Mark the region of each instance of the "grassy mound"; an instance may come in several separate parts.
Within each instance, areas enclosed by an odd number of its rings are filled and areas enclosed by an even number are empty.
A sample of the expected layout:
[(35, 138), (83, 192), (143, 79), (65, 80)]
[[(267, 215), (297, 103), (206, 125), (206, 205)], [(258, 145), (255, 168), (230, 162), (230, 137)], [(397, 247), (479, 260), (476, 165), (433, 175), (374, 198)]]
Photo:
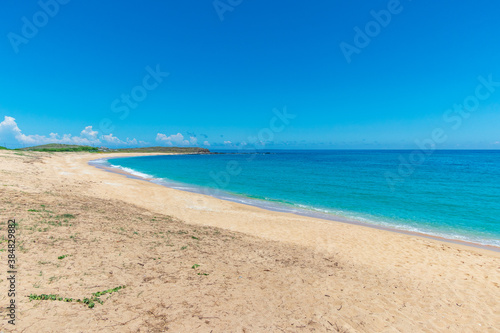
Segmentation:
[(19, 149), (17, 150), (30, 151), (53, 152), (93, 152), (98, 151), (98, 148), (89, 146), (74, 145), (60, 144), (45, 144), (47, 145), (42, 145), (24, 148)]

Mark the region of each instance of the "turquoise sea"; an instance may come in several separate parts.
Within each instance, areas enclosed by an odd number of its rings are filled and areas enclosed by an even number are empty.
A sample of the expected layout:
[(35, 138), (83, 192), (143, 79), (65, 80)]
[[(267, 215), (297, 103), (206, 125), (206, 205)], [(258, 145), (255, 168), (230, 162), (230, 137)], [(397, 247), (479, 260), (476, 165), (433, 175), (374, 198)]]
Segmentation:
[(277, 210), (347, 221), (356, 221), (381, 226), (489, 245), (500, 246), (500, 151), (435, 151), (429, 154), (421, 153), (417, 155), (409, 151), (370, 150), (286, 151), (271, 151), (255, 153), (242, 153), (226, 151), (222, 154), (155, 156), (109, 159), (105, 163), (109, 166), (123, 169), (133, 174), (171, 187), (208, 194), (221, 198)]

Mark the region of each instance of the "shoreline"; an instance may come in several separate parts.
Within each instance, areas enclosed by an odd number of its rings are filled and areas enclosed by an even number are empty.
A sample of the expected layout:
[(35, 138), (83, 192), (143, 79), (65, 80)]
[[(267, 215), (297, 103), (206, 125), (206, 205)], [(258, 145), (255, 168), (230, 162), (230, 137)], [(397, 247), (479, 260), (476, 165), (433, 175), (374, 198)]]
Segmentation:
[[(259, 200), (246, 197), (247, 201), (237, 200), (236, 196), (232, 197), (230, 193), (225, 197), (213, 195), (208, 195), (199, 191), (174, 187), (163, 181), (155, 181), (157, 178), (148, 178), (130, 173), (123, 169), (99, 163), (98, 161), (106, 161), (114, 157), (105, 157), (87, 161), (88, 165), (105, 171), (162, 186), (172, 189), (190, 193), (194, 193), (209, 196), (218, 200), (222, 200), (232, 202), (257, 208), (272, 212), (293, 214), (299, 216), (314, 218), (326, 221), (349, 224), (364, 227), (417, 237), (421, 237), (438, 241), (443, 241), (449, 243), (481, 249), (500, 253), (500, 247), (492, 245), (444, 237), (426, 233), (401, 229), (380, 225), (340, 217), (332, 214), (309, 211), (305, 209), (295, 208), (295, 211), (280, 209), (278, 205), (274, 205), (270, 203), (267, 205), (259, 204)], [(134, 154), (131, 156), (121, 156), (119, 158), (144, 156), (144, 154)], [(156, 154), (152, 153), (147, 155), (152, 156), (169, 155), (171, 154)], [(185, 183), (191, 187), (193, 185)]]

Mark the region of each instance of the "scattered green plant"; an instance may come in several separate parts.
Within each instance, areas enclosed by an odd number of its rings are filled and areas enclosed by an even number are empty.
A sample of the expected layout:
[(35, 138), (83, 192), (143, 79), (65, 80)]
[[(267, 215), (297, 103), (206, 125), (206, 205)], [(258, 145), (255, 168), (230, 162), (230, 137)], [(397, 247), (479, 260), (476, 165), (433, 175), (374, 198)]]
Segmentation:
[(110, 294), (114, 292), (119, 291), (121, 289), (125, 288), (125, 286), (121, 286), (117, 287), (103, 291), (94, 293), (92, 295), (96, 297), (99, 297), (106, 294)]
[(39, 294), (41, 295), (34, 294), (30, 294), (28, 297), (30, 301), (37, 300), (63, 301), (64, 302), (76, 302), (84, 304), (90, 308), (94, 308), (96, 303), (103, 304), (103, 301), (99, 297), (106, 294), (110, 294), (119, 290), (125, 288), (125, 286), (120, 286), (118, 287), (99, 292), (93, 293), (91, 297), (89, 298), (86, 297), (82, 299), (64, 298), (56, 294)]
[(51, 283), (59, 279), (61, 279), (55, 276), (53, 276), (49, 278), (49, 283)]
[(74, 215), (70, 214), (64, 214), (56, 216), (56, 218), (61, 218), (72, 219), (77, 218)]

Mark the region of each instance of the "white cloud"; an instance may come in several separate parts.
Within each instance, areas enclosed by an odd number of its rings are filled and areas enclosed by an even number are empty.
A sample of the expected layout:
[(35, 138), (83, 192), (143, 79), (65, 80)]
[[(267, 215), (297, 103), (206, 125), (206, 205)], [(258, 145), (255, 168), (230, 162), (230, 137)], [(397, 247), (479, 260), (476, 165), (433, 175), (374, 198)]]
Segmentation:
[(109, 135), (103, 135), (102, 138), (105, 141), (109, 143), (116, 144), (120, 144), (124, 142), (120, 140), (120, 139), (112, 135), (114, 134), (110, 133)]
[(87, 126), (83, 131), (82, 129), (80, 136), (84, 138), (86, 138), (90, 140), (96, 140), (98, 135), (98, 132), (92, 130), (92, 126)]
[(140, 144), (141, 145), (147, 145), (148, 143), (143, 141), (139, 141), (135, 138), (131, 139), (127, 137), (126, 141), (121, 140), (117, 137), (110, 133), (109, 135), (105, 135), (101, 136), (102, 140), (103, 140), (109, 144), (114, 145), (127, 145), (131, 146)]
[(13, 142), (14, 140), (22, 144), (33, 145), (38, 145), (52, 143), (72, 144), (93, 145), (101, 143), (97, 136), (97, 131), (92, 131), (92, 126), (88, 126), (82, 131), (80, 136), (73, 136), (70, 134), (65, 134), (61, 136), (57, 133), (50, 133), (48, 137), (43, 135), (27, 135), (23, 134), (13, 117), (5, 116), (3, 121), (0, 124), (0, 140), (5, 141)]
[(224, 145), (232, 145), (232, 142), (230, 141), (224, 141)]
[(0, 123), (0, 137), (2, 141), (19, 140), (23, 137), (21, 131), (17, 125), (14, 118), (6, 116), (5, 116), (4, 120)]
[(129, 145), (137, 145), (138, 143), (138, 142), (135, 138), (131, 140), (127, 137), (126, 142)]
[(165, 134), (161, 133), (157, 133), (156, 140), (157, 142), (170, 146), (181, 146), (196, 145), (197, 143), (197, 138), (193, 136), (190, 137), (189, 140), (185, 139), (183, 135), (181, 133), (173, 134), (168, 136)]
[(210, 143), (208, 141), (204, 141), (203, 144), (206, 146), (210, 146)]
[[(87, 145), (97, 145), (101, 144), (101, 140), (111, 144), (130, 145), (136, 145), (139, 143), (135, 138), (131, 139), (127, 138), (125, 142), (111, 134), (101, 136), (99, 139), (99, 132), (93, 130), (92, 126), (87, 126), (80, 132), (80, 136), (73, 136), (70, 134), (63, 134), (62, 136), (57, 133), (51, 133), (47, 136), (34, 134), (32, 135), (27, 135), (23, 134), (13, 117), (5, 116), (4, 120), (0, 124), (0, 142), (7, 142), (11, 144), (15, 141), (24, 145), (39, 145), (53, 143)], [(145, 142), (141, 141), (140, 144), (148, 144)]]

